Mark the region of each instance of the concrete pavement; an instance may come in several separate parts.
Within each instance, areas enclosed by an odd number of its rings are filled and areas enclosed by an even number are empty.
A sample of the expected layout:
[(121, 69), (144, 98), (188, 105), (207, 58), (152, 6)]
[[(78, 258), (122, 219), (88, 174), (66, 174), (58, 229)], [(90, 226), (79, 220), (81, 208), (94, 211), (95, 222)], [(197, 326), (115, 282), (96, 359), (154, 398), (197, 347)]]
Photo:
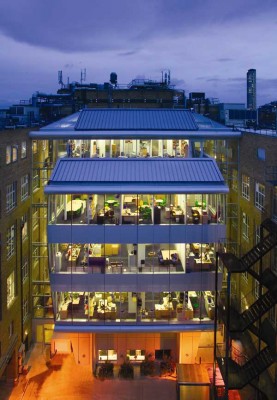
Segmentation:
[(131, 381), (123, 380), (116, 378), (102, 381), (94, 377), (91, 373), (88, 367), (81, 366), (75, 363), (74, 354), (64, 355), (56, 355), (50, 362), (42, 348), (42, 344), (36, 344), (33, 348), (29, 355), (28, 364), (30, 369), (27, 375), (20, 375), (19, 381), (16, 386), (10, 386), (5, 383), (0, 383), (0, 400), (29, 400), (33, 399), (42, 400), (113, 400), (152, 400), (156, 398), (160, 400), (176, 400), (176, 381), (173, 377), (161, 378), (159, 376), (151, 377), (140, 377), (138, 370), (135, 373), (135, 379)]

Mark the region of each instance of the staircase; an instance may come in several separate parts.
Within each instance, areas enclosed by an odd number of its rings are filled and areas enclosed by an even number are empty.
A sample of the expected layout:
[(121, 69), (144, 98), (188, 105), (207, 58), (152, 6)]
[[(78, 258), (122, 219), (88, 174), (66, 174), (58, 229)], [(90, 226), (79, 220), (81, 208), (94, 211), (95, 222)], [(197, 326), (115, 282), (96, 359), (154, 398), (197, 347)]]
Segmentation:
[(258, 274), (251, 268), (254, 265), (277, 244), (277, 224), (271, 220), (267, 218), (260, 226), (265, 229), (269, 232), (262, 240), (240, 259), (231, 253), (220, 253), (219, 256), (229, 272), (249, 272), (255, 279), (259, 280), (260, 278)]
[[(248, 331), (256, 335), (259, 341), (259, 348), (261, 350), (242, 366), (238, 364), (230, 358), (221, 356), (217, 358), (217, 362), (222, 374), (222, 376), (229, 389), (241, 389), (249, 384), (255, 387), (257, 380), (262, 373), (276, 361), (276, 332), (269, 338), (269, 322), (265, 318), (261, 323), (261, 317), (277, 304), (277, 276), (268, 268), (261, 273), (257, 273), (252, 267), (277, 245), (277, 224), (269, 219), (267, 219), (260, 224), (264, 235), (259, 243), (255, 246), (247, 253), (243, 257), (239, 258), (230, 253), (221, 253), (217, 256), (221, 259), (229, 274), (247, 272), (251, 274), (267, 291), (260, 296), (248, 309), (239, 314), (231, 305), (221, 320), (225, 323), (229, 321), (227, 328), (230, 338), (232, 332), (241, 335), (247, 334)], [(268, 345), (262, 349), (261, 341)], [(229, 320), (227, 317), (229, 312)]]
[(277, 293), (276, 291), (272, 293), (270, 292), (272, 291), (268, 291), (263, 295), (254, 303), (246, 310), (241, 314), (241, 317), (244, 322), (244, 330), (246, 329), (255, 322), (263, 315), (270, 310), (270, 308), (274, 306), (277, 302)]
[[(229, 390), (236, 389), (241, 389), (251, 382), (256, 378), (271, 365), (276, 361), (276, 360), (269, 347), (266, 347), (258, 354), (242, 366), (238, 364), (230, 358), (228, 358), (228, 376)], [(222, 363), (222, 359), (218, 358), (218, 364), (224, 381), (226, 381), (225, 370), (224, 364)]]

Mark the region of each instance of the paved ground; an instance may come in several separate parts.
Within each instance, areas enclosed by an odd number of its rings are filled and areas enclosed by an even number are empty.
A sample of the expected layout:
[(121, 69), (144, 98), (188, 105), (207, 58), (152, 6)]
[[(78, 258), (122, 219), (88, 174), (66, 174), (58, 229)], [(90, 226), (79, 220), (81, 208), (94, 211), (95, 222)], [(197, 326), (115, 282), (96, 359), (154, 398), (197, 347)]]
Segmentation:
[(0, 383), (0, 400), (29, 400), (33, 399), (42, 400), (104, 400), (176, 400), (176, 382), (174, 378), (147, 377), (142, 378), (135, 371), (135, 379), (131, 381), (121, 380), (117, 378), (102, 381), (93, 377), (88, 368), (76, 364), (73, 355), (56, 355), (51, 362), (47, 362), (46, 356), (42, 349), (41, 345), (36, 344), (30, 353), (28, 364), (31, 367), (27, 375), (21, 375), (16, 386)]

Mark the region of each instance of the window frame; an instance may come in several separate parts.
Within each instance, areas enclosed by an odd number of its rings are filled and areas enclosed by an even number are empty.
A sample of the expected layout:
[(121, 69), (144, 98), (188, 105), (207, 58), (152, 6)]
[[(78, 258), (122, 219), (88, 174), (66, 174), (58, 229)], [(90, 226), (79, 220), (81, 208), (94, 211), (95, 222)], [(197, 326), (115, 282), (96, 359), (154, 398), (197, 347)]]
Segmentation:
[(21, 218), (21, 234), (22, 242), (26, 240), (28, 237), (28, 218), (27, 214), (24, 214)]
[(257, 151), (257, 158), (260, 160), (265, 161), (266, 157), (266, 150), (263, 148), (258, 148)]
[(241, 186), (242, 196), (245, 199), (249, 201), (250, 199), (250, 177), (245, 174), (242, 174)]
[(27, 296), (23, 298), (22, 307), (22, 314), (23, 322), (25, 322), (29, 314), (29, 301), (28, 296)]
[(21, 200), (22, 202), (26, 200), (29, 196), (29, 174), (25, 174), (25, 175), (21, 177)]
[(13, 224), (7, 229), (6, 236), (6, 242), (7, 260), (8, 260), (15, 254), (16, 236), (15, 228), (15, 224)]
[(10, 308), (12, 305), (14, 301), (16, 296), (15, 285), (15, 273), (13, 270), (12, 273), (8, 276), (7, 281), (7, 308)]
[(21, 144), (21, 159), (23, 159), (27, 158), (27, 141), (22, 141)]
[(18, 159), (18, 147), (17, 145), (13, 145), (12, 148), (12, 163), (15, 163)]
[(6, 212), (8, 213), (14, 209), (17, 205), (17, 182), (15, 181), (10, 184), (6, 185)]
[(255, 207), (261, 211), (264, 211), (265, 209), (265, 185), (262, 184), (258, 182), (256, 182), (255, 185)]
[(40, 185), (40, 173), (39, 169), (34, 169), (33, 172), (33, 179), (32, 186), (34, 191), (38, 189), (39, 189)]
[(245, 240), (249, 240), (249, 217), (244, 211), (242, 214), (242, 236)]
[(12, 147), (11, 145), (7, 145), (6, 148), (6, 165), (8, 165), (12, 163)]
[(22, 265), (22, 282), (24, 282), (28, 279), (29, 275), (29, 263), (27, 258), (25, 258)]

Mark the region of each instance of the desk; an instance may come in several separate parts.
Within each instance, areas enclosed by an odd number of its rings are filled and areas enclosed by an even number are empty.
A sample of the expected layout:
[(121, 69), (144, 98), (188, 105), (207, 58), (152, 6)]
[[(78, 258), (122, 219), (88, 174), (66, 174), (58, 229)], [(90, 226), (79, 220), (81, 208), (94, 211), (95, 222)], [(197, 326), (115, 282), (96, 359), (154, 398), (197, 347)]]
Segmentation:
[(70, 201), (66, 204), (66, 208), (67, 216), (71, 216), (72, 213), (72, 217), (77, 217), (81, 215), (83, 208), (83, 201), (79, 199), (74, 200)]
[(97, 224), (102, 224), (100, 225), (104, 224), (104, 218), (105, 220), (104, 214), (98, 214), (97, 217)]
[(176, 313), (172, 306), (170, 307), (158, 304), (155, 304), (155, 318), (159, 319), (163, 318), (167, 318), (167, 319), (171, 318), (175, 318), (176, 317)]
[(137, 224), (139, 214), (138, 211), (132, 213), (130, 209), (124, 209), (122, 212), (122, 223), (126, 223)]
[(122, 216), (122, 223), (129, 224), (137, 224), (138, 219), (138, 215), (137, 214), (135, 215), (128, 215), (128, 216), (126, 215)]
[(195, 272), (197, 269), (197, 271), (202, 270), (209, 270), (212, 265), (212, 261), (210, 260), (204, 260), (200, 258), (199, 259), (195, 259), (195, 264), (194, 268)]
[(65, 302), (67, 303), (63, 303), (61, 306), (60, 311), (60, 319), (67, 319), (68, 317), (68, 307), (71, 302)]
[(178, 209), (173, 209), (172, 212), (172, 218), (178, 223), (184, 223), (184, 212), (182, 210)]
[(177, 305), (177, 319), (180, 320), (186, 320), (193, 319), (194, 315), (194, 312), (190, 298), (189, 299), (189, 295), (188, 298), (187, 304), (179, 305)]
[(109, 266), (111, 267), (113, 273), (122, 273), (123, 269), (123, 263), (121, 262), (111, 262)]
[(116, 318), (116, 304), (114, 303), (107, 303), (110, 305), (104, 306), (104, 309), (101, 308), (103, 307), (98, 307), (97, 311), (99, 320), (100, 319), (110, 319), (115, 320)]

